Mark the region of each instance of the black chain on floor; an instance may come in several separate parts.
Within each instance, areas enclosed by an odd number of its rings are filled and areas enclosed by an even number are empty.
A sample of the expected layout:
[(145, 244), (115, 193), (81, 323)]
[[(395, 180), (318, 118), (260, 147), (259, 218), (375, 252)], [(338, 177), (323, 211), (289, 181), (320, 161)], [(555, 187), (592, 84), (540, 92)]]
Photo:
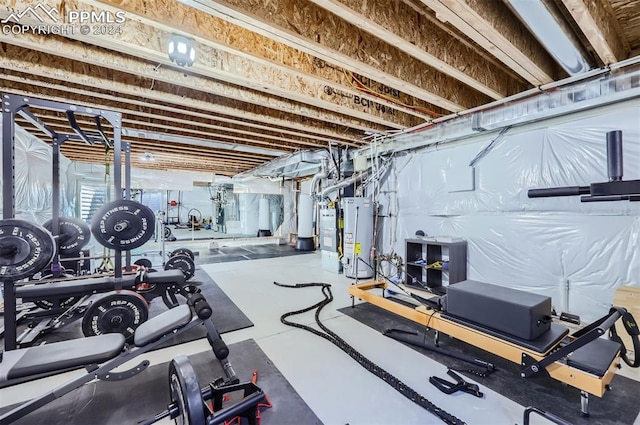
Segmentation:
[[(319, 283), (304, 283), (292, 285), (288, 285), (274, 282), (274, 284), (281, 287), (290, 288), (321, 287), (325, 299), (313, 305), (306, 308), (286, 313), (280, 317), (281, 322), (286, 325), (306, 330), (315, 334), (331, 342), (359, 363), (364, 368), (378, 377), (388, 384), (397, 391), (407, 398), (435, 415), (445, 423), (453, 425), (466, 425), (466, 423), (439, 407), (411, 388), (402, 382), (396, 377), (379, 366), (364, 356), (336, 334), (325, 326), (320, 320), (320, 311), (334, 299), (330, 288), (331, 284)], [(325, 333), (319, 331), (309, 326), (293, 322), (287, 320), (288, 317), (304, 313), (316, 309), (315, 314), (315, 320), (317, 324)]]

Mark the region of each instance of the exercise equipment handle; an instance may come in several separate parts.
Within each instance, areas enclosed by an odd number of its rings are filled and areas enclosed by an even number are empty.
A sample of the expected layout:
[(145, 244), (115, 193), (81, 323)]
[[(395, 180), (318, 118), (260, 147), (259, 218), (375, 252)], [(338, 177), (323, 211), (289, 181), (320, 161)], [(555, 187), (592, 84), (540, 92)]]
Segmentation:
[(531, 413), (536, 413), (545, 418), (550, 420), (556, 424), (561, 425), (572, 425), (572, 423), (568, 422), (561, 418), (551, 413), (542, 410), (532, 406), (528, 406), (524, 412), (523, 425), (529, 425), (530, 421), (530, 417)]
[(238, 403), (225, 409), (217, 414), (210, 416), (207, 420), (207, 425), (216, 425), (225, 424), (230, 419), (240, 415), (249, 409), (255, 408), (260, 402), (264, 401), (265, 397), (264, 392), (260, 391), (246, 397)]
[(528, 192), (528, 198), (550, 197), (571, 196), (586, 195), (590, 194), (590, 186), (572, 186), (568, 187), (545, 188), (541, 189), (530, 189)]
[(212, 308), (204, 296), (200, 293), (193, 295), (189, 298), (189, 303), (193, 308), (196, 314), (201, 320), (205, 320), (210, 318), (212, 314)]

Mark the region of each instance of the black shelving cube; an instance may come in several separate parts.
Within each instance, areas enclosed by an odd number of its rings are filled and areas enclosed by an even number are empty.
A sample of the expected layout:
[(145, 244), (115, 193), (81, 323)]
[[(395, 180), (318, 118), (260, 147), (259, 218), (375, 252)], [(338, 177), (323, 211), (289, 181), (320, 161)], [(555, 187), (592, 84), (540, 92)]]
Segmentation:
[[(405, 254), (406, 263), (405, 276), (405, 284), (419, 288), (427, 287), (433, 289), (456, 283), (467, 279), (467, 242), (462, 240), (447, 242), (429, 238), (425, 239), (405, 239)], [(443, 263), (444, 268), (427, 268), (427, 266), (439, 261)]]

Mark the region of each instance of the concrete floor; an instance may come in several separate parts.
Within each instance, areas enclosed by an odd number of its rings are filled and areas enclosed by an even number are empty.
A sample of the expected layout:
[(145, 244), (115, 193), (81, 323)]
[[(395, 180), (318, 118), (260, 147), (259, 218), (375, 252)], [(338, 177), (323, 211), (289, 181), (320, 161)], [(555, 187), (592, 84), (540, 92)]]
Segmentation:
[[(446, 367), (344, 315), (336, 310), (352, 304), (346, 288), (353, 282), (343, 276), (321, 269), (320, 254), (203, 265), (201, 266), (230, 298), (254, 323), (253, 327), (225, 334), (224, 339), (228, 344), (253, 338), (300, 395), (323, 422), (330, 425), (381, 424), (442, 424), (437, 418), (403, 397), (386, 384), (365, 370), (340, 350), (325, 340), (302, 330), (283, 325), (278, 318), (284, 313), (312, 305), (322, 299), (319, 288), (287, 289), (277, 287), (271, 282), (276, 281), (283, 283), (320, 282), (331, 283), (335, 301), (324, 309), (323, 322), (366, 356), (441, 407), (470, 424), (521, 424), (524, 407), (485, 387), (481, 388), (486, 397), (480, 400), (465, 394), (449, 396), (435, 390), (428, 382), (429, 375), (446, 376)], [(69, 373), (0, 390), (0, 404), (4, 406), (27, 399), (68, 379)], [(149, 358), (154, 364), (168, 361), (178, 354), (192, 354), (211, 349), (204, 340), (185, 344), (150, 353)], [(295, 319), (301, 323), (310, 324), (314, 322), (312, 314), (308, 313)], [(532, 424), (550, 423), (537, 418)], [(636, 370), (632, 370), (635, 380), (639, 377)], [(622, 373), (629, 375), (629, 368), (624, 368)]]

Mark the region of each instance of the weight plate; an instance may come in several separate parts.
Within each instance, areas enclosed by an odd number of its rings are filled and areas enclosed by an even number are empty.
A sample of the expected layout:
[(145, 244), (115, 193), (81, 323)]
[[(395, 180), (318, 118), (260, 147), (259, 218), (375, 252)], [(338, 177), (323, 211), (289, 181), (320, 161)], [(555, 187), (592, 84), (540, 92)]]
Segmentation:
[(148, 305), (144, 297), (132, 291), (119, 291), (121, 292), (107, 294), (91, 304), (87, 309), (83, 317), (82, 324), (82, 328), (84, 336), (92, 336), (110, 333), (121, 333), (129, 342), (133, 340), (134, 333), (138, 326), (147, 320), (148, 316)]
[(170, 403), (178, 406), (178, 416), (173, 418), (178, 425), (203, 425), (207, 424), (204, 406), (204, 402), (202, 398), (199, 383), (194, 369), (187, 357), (182, 355), (173, 359), (170, 365), (169, 372)]
[[(77, 254), (90, 242), (91, 234), (89, 226), (83, 220), (73, 217), (60, 217), (59, 220), (58, 249), (60, 254), (64, 255), (71, 254)], [(52, 232), (52, 220), (48, 220), (43, 226), (49, 231)]]
[(186, 248), (178, 248), (170, 253), (168, 257), (171, 257), (179, 255), (185, 255), (189, 257), (193, 260), (195, 260), (195, 256), (193, 252), (190, 250)]
[(145, 244), (153, 235), (155, 224), (155, 217), (152, 210), (140, 203), (129, 200), (117, 200), (106, 204), (95, 212), (91, 225), (91, 229), (96, 240), (102, 245), (108, 248), (123, 250), (131, 250), (139, 247)]
[(152, 263), (149, 259), (145, 258), (143, 258), (136, 260), (133, 265), (137, 265), (142, 266), (148, 269), (152, 268)]
[(167, 226), (165, 226), (164, 229), (164, 238), (167, 239), (171, 238), (172, 234), (172, 230)]
[[(189, 295), (200, 292), (199, 288), (193, 285), (186, 285), (182, 286), (180, 285), (173, 284), (169, 285), (166, 285), (162, 294), (162, 299), (166, 306), (170, 309), (174, 308), (182, 304), (188, 299)], [(184, 302), (179, 302), (183, 300)]]
[(43, 269), (52, 261), (56, 247), (54, 238), (47, 230), (42, 227), (23, 220), (14, 219), (0, 220), (0, 281), (9, 280), (16, 281), (34, 275)]
[[(48, 298), (34, 301), (34, 304), (38, 307), (44, 310), (49, 310), (53, 309), (57, 302), (59, 308), (68, 308), (77, 303), (83, 297), (79, 296), (70, 296), (64, 298), (54, 299)], [(50, 270), (46, 272), (42, 273), (39, 279), (40, 283), (45, 283), (47, 282), (42, 282), (53, 278), (53, 274)], [(60, 275), (60, 278), (71, 278), (75, 276), (72, 274), (64, 273)]]
[(181, 270), (185, 277), (185, 280), (189, 280), (194, 276), (195, 272), (195, 265), (193, 261), (190, 257), (183, 255), (177, 255), (173, 256), (166, 262), (164, 270), (174, 270), (178, 269)]

